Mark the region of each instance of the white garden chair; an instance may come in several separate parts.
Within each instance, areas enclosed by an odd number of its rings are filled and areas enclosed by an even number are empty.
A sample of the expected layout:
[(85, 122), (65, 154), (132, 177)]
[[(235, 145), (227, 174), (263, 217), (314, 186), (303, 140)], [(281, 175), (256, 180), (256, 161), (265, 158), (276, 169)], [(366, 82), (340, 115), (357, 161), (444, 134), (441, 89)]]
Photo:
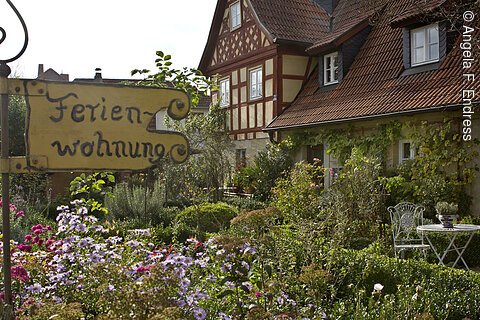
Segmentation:
[(423, 213), (425, 209), (424, 207), (408, 202), (402, 202), (395, 206), (391, 206), (387, 208), (390, 214), (393, 234), (394, 254), (397, 259), (399, 254), (403, 260), (404, 256), (404, 250), (421, 250), (423, 254), (424, 258), (426, 258), (426, 250), (430, 248), (429, 244), (424, 244), (423, 233), (417, 231), (417, 226), (423, 225)]

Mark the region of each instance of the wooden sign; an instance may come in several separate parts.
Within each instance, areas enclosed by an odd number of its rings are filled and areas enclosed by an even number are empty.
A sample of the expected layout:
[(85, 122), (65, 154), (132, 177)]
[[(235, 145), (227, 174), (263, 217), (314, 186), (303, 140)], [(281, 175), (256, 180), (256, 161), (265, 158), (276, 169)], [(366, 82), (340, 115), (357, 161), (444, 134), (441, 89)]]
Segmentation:
[(189, 154), (189, 145), (185, 136), (179, 132), (155, 130), (155, 114), (164, 108), (173, 120), (180, 120), (186, 117), (190, 108), (189, 96), (183, 91), (171, 89), (99, 84), (58, 82), (8, 79), (9, 94), (25, 95), (28, 109), (26, 135), (27, 152), (26, 165), (27, 169), (53, 172), (57, 171), (124, 170), (141, 170), (150, 167), (166, 156), (178, 164), (186, 160)]

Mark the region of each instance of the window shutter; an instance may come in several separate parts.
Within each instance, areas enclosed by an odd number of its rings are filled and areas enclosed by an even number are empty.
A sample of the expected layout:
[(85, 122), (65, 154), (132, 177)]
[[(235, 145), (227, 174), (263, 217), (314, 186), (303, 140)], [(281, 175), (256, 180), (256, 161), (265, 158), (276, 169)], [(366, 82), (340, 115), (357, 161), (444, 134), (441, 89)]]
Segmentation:
[(343, 78), (344, 73), (343, 72), (343, 51), (341, 48), (338, 52), (338, 57), (337, 55), (338, 63), (338, 82), (340, 82)]
[(410, 30), (406, 28), (403, 28), (403, 64), (405, 69), (409, 69), (411, 66), (411, 62), (410, 37)]
[(323, 56), (319, 56), (318, 67), (319, 65), (319, 71), (318, 75), (319, 79), (319, 86), (322, 87), (324, 86), (324, 58)]
[(447, 50), (447, 23), (444, 21), (439, 23), (439, 59), (441, 60), (446, 56)]

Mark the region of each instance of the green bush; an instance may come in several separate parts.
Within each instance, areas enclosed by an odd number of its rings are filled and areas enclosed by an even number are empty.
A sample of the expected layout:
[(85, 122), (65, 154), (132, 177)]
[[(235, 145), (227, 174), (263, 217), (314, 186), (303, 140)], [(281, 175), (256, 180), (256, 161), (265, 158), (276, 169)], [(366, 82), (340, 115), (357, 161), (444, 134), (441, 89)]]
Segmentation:
[(381, 167), (380, 158), (368, 157), (358, 148), (353, 148), (349, 159), (347, 159), (343, 168), (340, 173), (339, 177), (335, 180), (332, 186), (321, 199), (321, 210), (319, 215), (320, 219), (324, 219), (327, 226), (325, 236), (333, 239), (341, 246), (353, 248), (361, 248), (376, 240), (379, 236), (379, 227), (381, 222), (385, 219), (386, 211), (384, 204), (383, 191), (379, 179), (378, 179)]
[(315, 182), (315, 177), (320, 169), (313, 165), (303, 162), (298, 162), (293, 168), (287, 177), (278, 180), (273, 190), (274, 204), (281, 212), (284, 217), (290, 222), (295, 222), (299, 219), (310, 219), (318, 215), (321, 188)]
[(235, 186), (236, 186), (242, 190), (247, 193), (252, 193), (255, 189), (255, 183), (257, 179), (258, 176), (257, 167), (248, 166), (242, 168), (236, 172), (235, 173), (233, 177), (233, 181)]
[(194, 235), (201, 239), (204, 239), (206, 233), (218, 232), (221, 230), (226, 230), (230, 224), (230, 220), (234, 218), (237, 214), (238, 210), (232, 206), (221, 202), (216, 203), (204, 203), (188, 207), (175, 217), (177, 230), (182, 225), (195, 231)]
[(250, 198), (234, 197), (225, 197), (222, 201), (233, 206), (237, 208), (242, 211), (243, 210), (253, 210), (262, 209), (266, 207), (266, 205), (264, 202), (254, 199)]
[[(472, 272), (443, 267), (423, 261), (413, 260), (400, 260), (383, 256), (364, 250), (360, 251), (341, 249), (332, 249), (324, 258), (324, 263), (336, 286), (336, 297), (333, 302), (330, 317), (335, 318), (348, 318), (352, 317), (364, 319), (412, 319), (417, 318), (421, 315), (436, 319), (478, 319), (480, 315), (480, 275)], [(373, 289), (377, 282), (385, 287), (379, 292)]]
[(178, 213), (178, 209), (164, 207), (165, 201), (165, 190), (163, 184), (157, 181), (151, 189), (140, 186), (135, 186), (131, 187), (124, 183), (118, 184), (114, 189), (111, 196), (106, 199), (106, 206), (109, 211), (108, 220), (134, 220), (143, 222), (143, 226), (138, 227), (142, 227), (162, 225), (164, 227), (170, 226), (174, 218)]
[(11, 174), (10, 179), (12, 194), (12, 199), (17, 198), (21, 199), (31, 205), (37, 204), (44, 205), (47, 201), (44, 200), (50, 200), (48, 194), (49, 194), (48, 189), (49, 187), (47, 174), (43, 173), (23, 173), (21, 174)]
[(53, 301), (48, 301), (48, 302), (38, 306), (37, 308), (32, 308), (32, 315), (26, 316), (20, 316), (19, 320), (27, 320), (25, 319), (34, 320), (54, 319), (59, 320), (71, 320), (84, 319), (85, 315), (82, 310), (82, 306), (79, 302), (71, 303), (56, 303)]
[(231, 231), (244, 237), (260, 236), (262, 234), (266, 232), (274, 225), (278, 224), (281, 220), (281, 215), (278, 209), (271, 207), (268, 208), (242, 212), (231, 220)]
[(256, 180), (254, 184), (255, 188), (255, 192), (254, 194), (255, 198), (264, 201), (270, 200), (272, 195), (271, 191), (278, 179), (285, 176), (290, 170), (292, 168), (293, 162), (291, 154), (296, 147), (294, 142), (289, 138), (277, 144), (268, 144), (265, 150), (260, 151), (255, 157), (254, 164), (256, 174), (255, 177)]
[(115, 178), (113, 174), (109, 172), (94, 172), (96, 173), (88, 174), (82, 173), (70, 182), (70, 194), (73, 199), (82, 199), (89, 211), (99, 216), (107, 213), (109, 211), (104, 207), (106, 198), (110, 195), (115, 182)]

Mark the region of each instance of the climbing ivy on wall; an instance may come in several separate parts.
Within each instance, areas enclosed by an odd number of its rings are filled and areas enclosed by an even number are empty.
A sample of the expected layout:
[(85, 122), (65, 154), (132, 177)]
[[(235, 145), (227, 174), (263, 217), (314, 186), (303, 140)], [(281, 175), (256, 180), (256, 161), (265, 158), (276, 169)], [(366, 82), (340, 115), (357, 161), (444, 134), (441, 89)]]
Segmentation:
[[(427, 216), (433, 217), (435, 204), (440, 201), (455, 202), (459, 204), (460, 214), (468, 214), (472, 199), (466, 194), (466, 188), (474, 181), (478, 168), (472, 161), (479, 155), (473, 145), (480, 144), (478, 140), (463, 142), (458, 122), (446, 119), (442, 122), (431, 123), (425, 122), (414, 122), (402, 123), (395, 121), (378, 126), (374, 129), (366, 131), (360, 128), (353, 126), (343, 130), (306, 131), (296, 135), (296, 140), (304, 141), (305, 144), (313, 145), (325, 143), (328, 145), (327, 153), (335, 157), (342, 165), (352, 157), (352, 150), (358, 150), (367, 157), (380, 159), (383, 167), (379, 177), (387, 193), (387, 205), (393, 204), (403, 201), (410, 201), (423, 204), (427, 207)], [(416, 153), (415, 158), (405, 162), (392, 170), (387, 168), (386, 163), (387, 151), (392, 147), (396, 147), (398, 140), (406, 138), (412, 140)], [(402, 132), (408, 132), (407, 137), (402, 137)]]
[(320, 132), (306, 131), (297, 135), (296, 140), (302, 141), (306, 141), (306, 144), (315, 145), (326, 143), (328, 146), (327, 153), (333, 155), (343, 165), (351, 156), (352, 151), (354, 147), (363, 154), (372, 157), (378, 157), (385, 165), (387, 150), (393, 143), (401, 137), (402, 124), (397, 121), (389, 122), (391, 123), (378, 125), (375, 129), (367, 131), (360, 130), (354, 126), (351, 126), (346, 129), (340, 129), (324, 130)]
[(458, 203), (460, 215), (468, 213), (471, 202), (471, 198), (466, 194), (466, 189), (474, 180), (478, 169), (473, 160), (479, 155), (474, 146), (479, 144), (478, 140), (464, 142), (460, 133), (461, 127), (452, 120), (446, 120), (441, 123), (431, 124), (426, 122), (407, 124), (410, 138), (417, 150), (417, 154), (414, 160), (399, 168), (399, 175), (406, 180), (400, 187), (410, 192), (409, 196), (416, 201), (421, 202), (433, 211), (433, 207), (439, 200)]

